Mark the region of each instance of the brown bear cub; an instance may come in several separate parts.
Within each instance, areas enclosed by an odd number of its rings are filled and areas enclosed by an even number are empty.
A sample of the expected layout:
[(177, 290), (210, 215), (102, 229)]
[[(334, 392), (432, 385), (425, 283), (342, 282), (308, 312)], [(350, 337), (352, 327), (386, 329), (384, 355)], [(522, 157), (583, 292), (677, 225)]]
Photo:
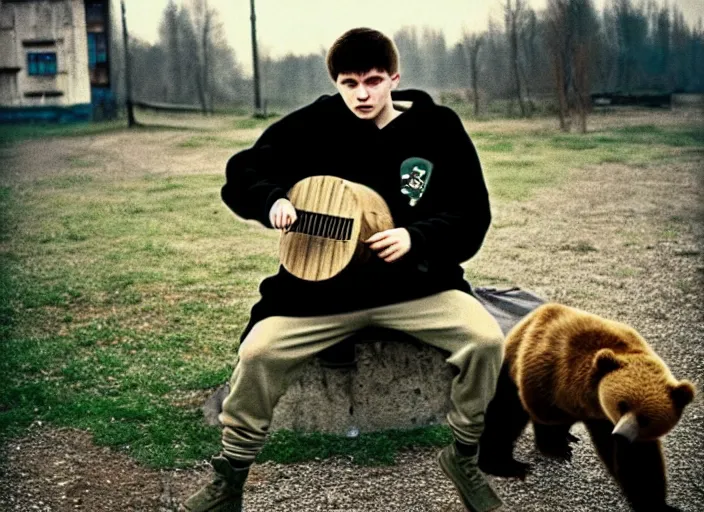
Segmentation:
[(659, 438), (672, 429), (680, 419), (684, 407), (694, 399), (695, 388), (689, 381), (676, 381), (666, 365), (635, 330), (626, 325), (559, 304), (545, 304), (536, 309), (515, 326), (507, 335), (504, 360), (495, 395), (486, 412), (484, 433), (480, 441), (479, 464), (484, 473), (524, 479), (529, 466), (513, 459), (514, 444), (528, 422), (532, 419), (537, 447), (543, 454), (568, 459), (572, 456), (570, 443), (578, 440), (568, 432), (573, 423), (584, 422), (600, 457), (636, 511), (668, 511), (679, 510), (666, 504), (666, 471)]

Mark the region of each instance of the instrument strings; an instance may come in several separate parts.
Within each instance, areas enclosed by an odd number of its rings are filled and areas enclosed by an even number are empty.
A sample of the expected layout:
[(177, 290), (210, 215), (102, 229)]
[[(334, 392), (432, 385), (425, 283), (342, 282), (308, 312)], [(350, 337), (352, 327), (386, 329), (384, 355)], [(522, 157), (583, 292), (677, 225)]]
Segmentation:
[(311, 236), (319, 237), (343, 241), (349, 241), (351, 237), (354, 219), (334, 216), (302, 210), (297, 210), (297, 221), (290, 227), (289, 231), (298, 233), (302, 233)]

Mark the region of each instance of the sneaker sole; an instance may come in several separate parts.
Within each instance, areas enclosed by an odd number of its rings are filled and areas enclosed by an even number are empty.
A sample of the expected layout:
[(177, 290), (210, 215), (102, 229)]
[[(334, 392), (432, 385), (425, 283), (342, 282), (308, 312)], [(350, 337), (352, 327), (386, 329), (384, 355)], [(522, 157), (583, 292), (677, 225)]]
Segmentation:
[[(442, 458), (442, 450), (436, 457), (439, 465), (443, 472), (448, 478), (455, 488), (458, 495), (462, 504), (468, 512), (478, 512), (470, 504), (466, 502), (464, 497), (459, 487), (455, 483), (448, 468), (446, 467)], [(503, 504), (499, 504), (491, 508), (487, 509), (482, 512), (488, 512), (499, 509)]]

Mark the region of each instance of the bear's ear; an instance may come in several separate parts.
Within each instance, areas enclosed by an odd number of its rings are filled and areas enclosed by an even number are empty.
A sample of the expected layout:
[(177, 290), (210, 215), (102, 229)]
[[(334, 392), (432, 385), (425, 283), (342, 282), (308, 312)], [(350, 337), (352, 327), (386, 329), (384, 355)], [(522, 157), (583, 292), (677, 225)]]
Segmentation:
[(676, 385), (671, 388), (671, 396), (675, 407), (681, 410), (693, 400), (695, 392), (695, 389), (692, 383), (686, 380), (682, 380)]
[(624, 366), (625, 362), (620, 359), (611, 349), (601, 349), (595, 354), (593, 361), (593, 367), (598, 375), (603, 376)]

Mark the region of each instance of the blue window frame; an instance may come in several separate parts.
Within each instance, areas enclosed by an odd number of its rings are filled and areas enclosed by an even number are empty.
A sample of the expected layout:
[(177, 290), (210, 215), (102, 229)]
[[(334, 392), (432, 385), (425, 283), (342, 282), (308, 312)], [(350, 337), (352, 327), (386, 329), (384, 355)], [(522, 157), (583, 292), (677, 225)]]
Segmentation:
[(28, 64), (28, 75), (57, 75), (57, 59), (56, 52), (31, 52), (27, 54)]
[(105, 33), (89, 32), (88, 35), (88, 45), (89, 67), (91, 69), (95, 68), (98, 63), (103, 63), (107, 62), (107, 47)]

